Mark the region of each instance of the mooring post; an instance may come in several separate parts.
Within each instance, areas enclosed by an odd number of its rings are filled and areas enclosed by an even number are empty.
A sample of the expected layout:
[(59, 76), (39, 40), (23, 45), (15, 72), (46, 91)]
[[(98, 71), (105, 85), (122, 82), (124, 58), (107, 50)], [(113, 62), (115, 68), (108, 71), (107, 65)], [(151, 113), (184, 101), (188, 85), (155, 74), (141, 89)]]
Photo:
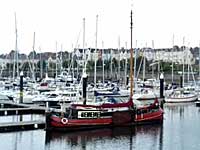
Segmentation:
[(160, 75), (160, 95), (161, 103), (160, 101), (161, 108), (163, 108), (164, 98), (164, 76), (162, 72)]
[(19, 103), (23, 103), (23, 72), (21, 70), (20, 75), (20, 99)]
[(83, 104), (86, 105), (86, 99), (87, 85), (87, 74), (85, 73), (83, 73)]
[(128, 87), (129, 81), (129, 76), (127, 74), (126, 79), (126, 87)]
[(164, 77), (163, 73), (161, 73), (160, 78), (160, 98), (164, 98)]
[(50, 111), (46, 111), (45, 114), (45, 128), (47, 131), (50, 127), (50, 118), (51, 114)]
[(180, 88), (183, 88), (183, 76), (181, 74), (180, 79)]

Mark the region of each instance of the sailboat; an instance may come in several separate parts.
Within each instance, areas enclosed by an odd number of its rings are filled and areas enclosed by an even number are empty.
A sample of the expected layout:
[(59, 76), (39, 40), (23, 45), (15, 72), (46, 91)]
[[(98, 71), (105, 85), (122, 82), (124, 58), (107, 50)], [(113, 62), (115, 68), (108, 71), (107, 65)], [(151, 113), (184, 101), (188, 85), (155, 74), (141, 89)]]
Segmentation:
[[(68, 131), (75, 131), (80, 130), (93, 129), (105, 127), (109, 127), (133, 125), (151, 123), (162, 123), (163, 119), (163, 110), (160, 106), (157, 98), (153, 103), (146, 106), (142, 106), (137, 103), (132, 99), (133, 93), (133, 84), (131, 84), (130, 92), (130, 96), (128, 100), (124, 102), (117, 102), (113, 103), (109, 101), (104, 101), (103, 103), (87, 104), (86, 95), (87, 79), (87, 75), (88, 74), (84, 73), (82, 78), (83, 92), (83, 104), (71, 104), (70, 106), (66, 107), (63, 106), (61, 112), (55, 112), (51, 111), (46, 113), (46, 130)], [(131, 58), (133, 57), (132, 40), (132, 10), (131, 13)], [(133, 70), (132, 72), (133, 65), (132, 60), (130, 65), (131, 69), (130, 73), (131, 83), (133, 83)]]
[[(198, 99), (198, 95), (195, 93), (194, 89), (190, 90), (186, 90), (186, 88), (184, 84), (184, 70), (185, 66), (184, 62), (187, 61), (188, 65), (189, 66), (188, 59), (185, 60), (184, 52), (184, 48), (183, 51), (183, 70), (182, 75), (180, 79), (181, 81), (180, 86), (181, 87), (176, 89), (171, 93), (165, 97), (165, 102), (172, 103), (178, 103), (189, 102), (193, 102), (197, 100)], [(189, 81), (189, 75), (188, 77), (188, 83)], [(188, 69), (188, 74), (189, 72), (189, 68)]]

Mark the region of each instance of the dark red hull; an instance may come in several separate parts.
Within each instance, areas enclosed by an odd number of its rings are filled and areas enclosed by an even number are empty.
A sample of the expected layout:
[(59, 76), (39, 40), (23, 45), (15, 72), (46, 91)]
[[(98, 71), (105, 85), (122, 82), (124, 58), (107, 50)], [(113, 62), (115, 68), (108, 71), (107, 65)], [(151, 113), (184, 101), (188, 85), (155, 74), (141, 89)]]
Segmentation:
[(126, 103), (113, 104), (93, 105), (71, 105), (73, 106), (61, 114), (57, 114), (52, 112), (46, 114), (46, 129), (49, 130), (63, 130), (67, 131), (82, 130), (96, 128), (104, 127), (123, 126), (141, 124), (151, 123), (158, 122), (162, 122), (163, 118), (163, 110), (160, 108), (158, 100), (156, 99), (153, 104), (149, 105), (150, 106), (140, 107), (138, 108), (134, 107), (132, 100), (130, 100)]
[(135, 123), (138, 124), (148, 123), (161, 122), (163, 121), (163, 111), (160, 107), (158, 111), (144, 114), (140, 114), (140, 115), (137, 114), (135, 118)]
[(158, 110), (154, 112), (135, 114), (130, 111), (118, 112), (112, 113), (112, 115), (104, 117), (105, 118), (99, 118), (79, 119), (68, 119), (63, 121), (63, 118), (59, 116), (49, 114), (49, 116), (47, 124), (47, 130), (51, 130), (70, 131), (80, 130), (93, 129), (105, 127), (122, 126), (127, 126), (140, 124), (155, 123), (161, 123), (163, 119), (163, 111), (162, 109), (158, 109)]

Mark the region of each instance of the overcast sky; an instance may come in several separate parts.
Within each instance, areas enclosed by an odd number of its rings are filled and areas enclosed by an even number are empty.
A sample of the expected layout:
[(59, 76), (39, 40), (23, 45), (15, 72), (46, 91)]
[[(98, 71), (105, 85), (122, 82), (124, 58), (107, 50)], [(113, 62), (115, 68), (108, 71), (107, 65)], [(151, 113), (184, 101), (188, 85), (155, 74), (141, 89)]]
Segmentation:
[(185, 37), (185, 45), (194, 46), (199, 46), (200, 36), (200, 0), (4, 0), (0, 0), (0, 53), (8, 53), (11, 49), (15, 49), (15, 20), (14, 13), (16, 12), (17, 19), (18, 39), (18, 48), (21, 53), (28, 53), (32, 50), (33, 40), (33, 33), (36, 32), (35, 50), (39, 53), (39, 46), (43, 52), (46, 51), (56, 52), (56, 40), (57, 42), (57, 50), (61, 51), (61, 43), (63, 46), (63, 50), (71, 50), (73, 46), (82, 48), (83, 44), (83, 18), (85, 18), (85, 39), (86, 47), (95, 47), (96, 15), (98, 15), (98, 47), (102, 47), (102, 40), (104, 43), (104, 48), (118, 48), (119, 44), (119, 36), (120, 38), (120, 47), (125, 47), (125, 43), (128, 42), (128, 48), (130, 48), (130, 10), (133, 9), (133, 22), (134, 26), (133, 31), (133, 46), (136, 47), (136, 39), (137, 41), (137, 47), (152, 46), (152, 41), (153, 39), (155, 48), (159, 48), (172, 47), (172, 38), (174, 33), (174, 44), (181, 46), (183, 42), (183, 37)]

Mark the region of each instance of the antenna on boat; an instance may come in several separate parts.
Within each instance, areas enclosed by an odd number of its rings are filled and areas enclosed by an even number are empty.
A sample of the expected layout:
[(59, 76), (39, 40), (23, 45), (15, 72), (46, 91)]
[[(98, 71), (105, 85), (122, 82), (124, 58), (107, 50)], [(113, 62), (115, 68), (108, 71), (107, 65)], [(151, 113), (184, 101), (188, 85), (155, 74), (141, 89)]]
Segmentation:
[(130, 97), (132, 100), (133, 92), (133, 55), (132, 40), (132, 30), (133, 26), (132, 17), (132, 9), (131, 12), (131, 24), (130, 22), (131, 28), (130, 26), (131, 32), (131, 44), (130, 55), (131, 53), (130, 58)]

